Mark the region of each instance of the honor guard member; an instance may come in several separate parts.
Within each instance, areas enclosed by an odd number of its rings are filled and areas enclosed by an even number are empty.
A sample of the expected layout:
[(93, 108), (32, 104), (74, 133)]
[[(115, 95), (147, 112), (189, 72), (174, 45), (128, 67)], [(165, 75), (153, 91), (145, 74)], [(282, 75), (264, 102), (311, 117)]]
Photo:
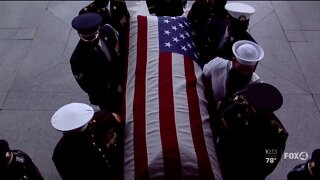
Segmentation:
[(80, 10), (79, 15), (82, 14), (91, 12), (96, 13), (97, 13), (102, 17), (101, 26), (101, 27), (106, 24), (108, 24), (112, 26), (118, 32), (119, 50), (120, 59), (122, 64), (124, 64), (125, 59), (126, 55), (126, 38), (129, 26), (128, 25), (130, 17), (130, 15), (126, 5), (126, 2), (123, 0), (95, 0), (87, 6)]
[(81, 103), (70, 103), (57, 110), (53, 115), (51, 121), (52, 126), (59, 131), (63, 132), (63, 136), (59, 141), (56, 146), (53, 153), (52, 159), (60, 175), (63, 180), (87, 180), (92, 179), (96, 180), (111, 179), (119, 179), (121, 174), (120, 170), (122, 166), (121, 151), (121, 144), (122, 128), (120, 124), (120, 120), (118, 115), (105, 111), (101, 111), (95, 112), (91, 106)]
[(108, 8), (109, 2), (109, 0), (94, 0), (94, 1), (85, 7), (83, 8), (79, 11), (79, 15), (86, 13), (92, 12), (94, 13), (98, 13), (102, 18), (101, 25), (108, 24), (106, 23), (110, 24), (112, 18), (110, 12)]
[(226, 0), (196, 0), (193, 4), (187, 16), (191, 24), (194, 35), (194, 41), (197, 48), (200, 54), (200, 64), (201, 68), (209, 61), (215, 57), (211, 54), (217, 54), (212, 52), (213, 50), (211, 46), (219, 41), (221, 37), (225, 30), (226, 23), (227, 11), (225, 10), (225, 6), (227, 2)]
[(218, 47), (218, 56), (229, 60), (231, 59), (233, 55), (232, 50), (232, 45), (236, 42), (240, 40), (248, 40), (256, 43), (256, 42), (253, 38), (248, 32), (249, 23), (250, 17), (254, 14), (255, 10), (252, 6), (242, 3), (226, 3), (225, 8), (228, 12), (227, 21), (227, 25), (226, 30), (222, 38), (220, 39)]
[(186, 0), (146, 0), (146, 3), (148, 7), (148, 10), (150, 14), (154, 14), (157, 16), (181, 16), (184, 12), (184, 8), (187, 2)]
[(110, 24), (120, 33), (121, 37), (126, 37), (126, 33), (129, 23), (130, 14), (127, 8), (126, 3), (124, 0), (111, 0), (110, 3), (110, 9), (112, 20)]
[(196, 0), (192, 5), (191, 9), (189, 11), (187, 16), (191, 23), (193, 30), (196, 34), (200, 33), (212, 19), (218, 18), (223, 20), (224, 21), (226, 17), (227, 13), (224, 7), (228, 1), (224, 0)]
[(234, 55), (231, 59), (231, 61), (218, 57), (215, 58), (205, 65), (203, 69), (203, 73), (206, 78), (211, 86), (213, 102), (216, 104), (220, 101), (225, 97), (232, 94), (246, 86), (251, 83), (260, 82), (259, 77), (254, 71), (255, 66), (259, 61), (263, 59), (264, 55), (263, 49), (257, 44), (253, 42), (245, 40), (240, 40), (233, 44), (232, 50)]
[(74, 18), (72, 22), (72, 27), (77, 30), (80, 37), (80, 39), (70, 59), (71, 68), (74, 76), (79, 85), (88, 95), (91, 104), (98, 105), (101, 109), (119, 113), (121, 110), (121, 90), (122, 68), (120, 60), (119, 51), (118, 32), (108, 24), (101, 26), (102, 17), (96, 13), (85, 13)]
[(281, 93), (272, 85), (265, 83), (255, 83), (249, 85), (224, 99), (217, 109), (218, 119), (217, 117), (218, 125), (216, 128), (217, 136), (217, 153), (220, 160), (220, 164), (225, 180), (243, 179), (252, 180), (262, 180), (274, 170), (281, 159), (285, 147), (288, 134), (279, 119), (275, 116), (273, 112), (279, 109), (283, 103), (283, 99)]
[(209, 21), (197, 37), (199, 53), (202, 61), (202, 66), (214, 58), (218, 56), (230, 61), (233, 55), (232, 50), (232, 45), (236, 42), (240, 40), (247, 40), (257, 43), (253, 38), (248, 32), (249, 23), (250, 17), (254, 14), (255, 10), (252, 6), (242, 3), (234, 2), (225, 4), (225, 9), (227, 12), (226, 19), (218, 18), (214, 18)]
[(125, 29), (128, 24), (128, 20), (129, 22), (130, 15), (125, 2), (124, 0), (95, 0), (87, 6), (83, 8), (79, 11), (79, 15), (82, 14), (90, 12), (98, 13), (102, 18), (102, 20), (101, 25), (108, 24), (112, 25), (116, 30), (120, 32), (124, 31), (124, 27)]
[(31, 158), (24, 152), (19, 150), (11, 150), (7, 141), (2, 139), (0, 141), (0, 179), (5, 180), (42, 180), (44, 179), (36, 166), (33, 162)]
[(312, 152), (312, 157), (307, 162), (297, 165), (294, 169), (289, 172), (287, 176), (287, 180), (320, 180), (320, 149), (317, 149)]
[(104, 24), (109, 24), (118, 31), (119, 35), (120, 53), (121, 56), (125, 54), (125, 40), (126, 34), (128, 30), (128, 25), (130, 17), (130, 14), (127, 8), (126, 3), (124, 0), (95, 0), (87, 6), (83, 8), (79, 11), (79, 15), (82, 14), (91, 12), (96, 13), (97, 13), (102, 17), (101, 26), (106, 25)]
[[(118, 36), (119, 52), (121, 68), (123, 69), (127, 55), (127, 51), (126, 42), (127, 34), (129, 30), (129, 24), (130, 14), (127, 8), (126, 3), (124, 0), (111, 0), (110, 3), (110, 10), (112, 19), (110, 25), (118, 32)], [(124, 70), (122, 70), (118, 72), (124, 72)]]

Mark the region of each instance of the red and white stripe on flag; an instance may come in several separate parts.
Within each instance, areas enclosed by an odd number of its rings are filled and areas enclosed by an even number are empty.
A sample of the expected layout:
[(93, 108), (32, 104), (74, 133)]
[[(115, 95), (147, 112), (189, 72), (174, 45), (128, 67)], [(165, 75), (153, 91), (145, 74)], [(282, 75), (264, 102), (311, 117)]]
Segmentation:
[[(128, 48), (129, 50), (128, 55), (125, 94), (125, 129), (124, 152), (124, 178), (129, 180), (136, 179), (213, 179), (218, 180), (222, 179), (220, 170), (213, 141), (213, 135), (210, 127), (207, 107), (207, 103), (204, 92), (204, 86), (202, 82), (202, 70), (192, 58), (187, 54), (180, 53), (176, 51), (165, 50), (161, 50), (161, 42), (172, 44), (177, 40), (182, 40), (184, 36), (174, 39), (171, 37), (164, 42), (162, 38), (159, 41), (160, 33), (164, 33), (163, 27), (159, 28), (164, 18), (170, 19), (170, 17), (140, 16), (131, 18)], [(186, 23), (179, 28), (187, 28), (188, 24)], [(181, 23), (178, 18), (177, 27)], [(176, 31), (173, 27), (169, 32)], [(181, 53), (186, 50), (182, 48)], [(181, 31), (179, 34), (186, 33)]]

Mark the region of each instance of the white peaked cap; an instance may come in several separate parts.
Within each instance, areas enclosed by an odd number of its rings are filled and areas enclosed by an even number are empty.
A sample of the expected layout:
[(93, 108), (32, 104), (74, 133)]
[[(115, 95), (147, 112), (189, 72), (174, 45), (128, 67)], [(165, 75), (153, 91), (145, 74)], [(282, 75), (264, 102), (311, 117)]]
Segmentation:
[(232, 47), (232, 51), (235, 56), (237, 60), (240, 64), (248, 66), (252, 66), (256, 64), (258, 61), (262, 60), (264, 56), (264, 52), (262, 48), (257, 44), (251, 41), (244, 40), (240, 40), (240, 41), (235, 42), (233, 46)]
[(53, 115), (51, 121), (52, 126), (59, 131), (65, 132), (69, 131), (74, 130), (87, 125), (88, 123), (92, 118), (94, 114), (94, 111), (92, 107), (86, 104), (80, 103), (72, 103), (65, 105), (56, 111)]
[(255, 10), (252, 6), (242, 3), (237, 2), (233, 2), (231, 3), (227, 3), (225, 6), (225, 8), (228, 12), (233, 18), (238, 19), (242, 21), (250, 19), (250, 17), (254, 14)]

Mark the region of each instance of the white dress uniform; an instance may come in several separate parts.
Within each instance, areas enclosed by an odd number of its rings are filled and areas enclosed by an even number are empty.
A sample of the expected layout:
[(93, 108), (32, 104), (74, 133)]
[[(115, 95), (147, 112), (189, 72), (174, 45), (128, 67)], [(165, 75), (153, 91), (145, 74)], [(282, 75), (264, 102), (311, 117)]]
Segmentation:
[[(204, 66), (203, 70), (203, 74), (204, 74), (206, 78), (211, 79), (211, 83), (213, 92), (213, 96), (215, 100), (215, 104), (216, 103), (220, 101), (225, 97), (227, 92), (226, 87), (227, 76), (228, 72), (232, 67), (232, 62), (228, 60), (218, 57), (216, 57)], [(253, 74), (250, 81), (248, 82), (250, 83), (254, 82), (260, 79), (258, 75), (254, 72)]]
[[(215, 102), (216, 103), (222, 100), (226, 96), (227, 92), (226, 85), (228, 72), (232, 67), (232, 62), (228, 60), (224, 59), (220, 57), (216, 57), (205, 65), (203, 69), (203, 73), (206, 78), (211, 80), (213, 95)], [(236, 58), (239, 63), (246, 66), (253, 66), (264, 57), (264, 51), (260, 46), (253, 42), (245, 40), (240, 40), (235, 43), (232, 47), (232, 51)], [(249, 84), (258, 80), (259, 80), (259, 76), (256, 74), (254, 72), (249, 83)]]

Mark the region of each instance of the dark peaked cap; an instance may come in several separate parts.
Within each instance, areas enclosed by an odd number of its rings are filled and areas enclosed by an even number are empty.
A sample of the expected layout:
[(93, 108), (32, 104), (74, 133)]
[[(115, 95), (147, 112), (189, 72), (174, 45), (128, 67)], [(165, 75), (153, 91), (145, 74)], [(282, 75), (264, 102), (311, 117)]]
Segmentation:
[(282, 95), (278, 89), (271, 85), (266, 83), (256, 83), (252, 85), (249, 85), (248, 89), (244, 93), (245, 98), (252, 106), (258, 110), (266, 112), (272, 112), (279, 109), (282, 105), (283, 103), (283, 99)]
[(100, 25), (102, 21), (102, 17), (99, 14), (95, 13), (85, 13), (80, 15), (79, 15), (72, 20), (72, 27), (80, 33), (80, 34), (85, 35), (89, 35), (94, 33), (98, 30)]

